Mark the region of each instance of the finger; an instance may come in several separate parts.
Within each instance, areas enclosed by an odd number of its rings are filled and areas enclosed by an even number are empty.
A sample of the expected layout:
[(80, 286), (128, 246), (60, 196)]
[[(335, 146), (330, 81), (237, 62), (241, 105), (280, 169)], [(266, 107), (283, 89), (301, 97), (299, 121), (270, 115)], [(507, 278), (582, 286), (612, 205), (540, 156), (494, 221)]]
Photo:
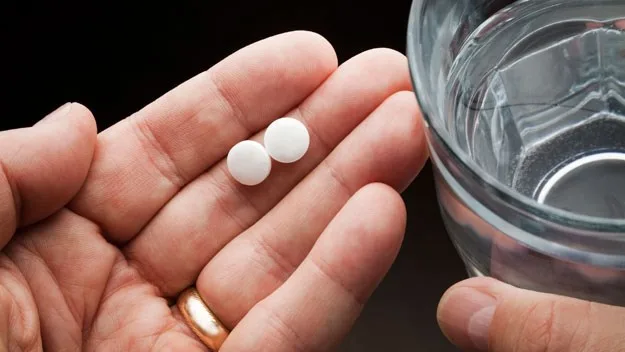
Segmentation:
[(414, 95), (409, 92), (400, 92), (387, 99), (372, 115), (341, 143), (335, 151), (263, 218), (248, 230), (233, 240), (208, 263), (199, 276), (196, 285), (202, 296), (219, 317), (230, 327), (234, 326), (249, 309), (276, 289), (287, 279), (306, 256), (324, 229), (355, 191), (370, 183), (377, 182), (385, 183), (398, 190), (413, 179), (423, 165), (426, 155), (422, 128)]
[(86, 108), (78, 104), (68, 104), (58, 109), (34, 126), (29, 128), (0, 132), (0, 249), (8, 242), (17, 227), (31, 224), (48, 216), (65, 205), (79, 190), (86, 176), (93, 156), (97, 130), (93, 116)]
[(243, 49), (210, 69), (186, 82), (134, 115), (100, 134), (97, 154), (85, 186), (71, 206), (74, 211), (98, 222), (111, 241), (124, 242), (129, 240), (186, 184), (212, 165), (223, 158), (234, 144), (263, 128), (272, 120), (292, 109), (318, 87), (336, 67), (336, 56), (330, 44), (318, 35), (306, 32), (293, 32), (267, 39)]
[(462, 349), (469, 351), (485, 351), (498, 352), (521, 351), (529, 352), (551, 351), (602, 352), (625, 350), (625, 341), (622, 336), (625, 328), (625, 308), (609, 306), (571, 298), (522, 290), (489, 278), (477, 278), (465, 281), (449, 289), (440, 302), (438, 313), (439, 325), (452, 342)]
[[(396, 92), (410, 87), (405, 56), (390, 50), (373, 50), (364, 53), (343, 64), (319, 89), (289, 115), (303, 121), (311, 132), (311, 145), (305, 157), (296, 163), (287, 165), (275, 164), (268, 179), (257, 187), (242, 187), (226, 173), (224, 161), (190, 184), (166, 206), (126, 248), (125, 253), (147, 277), (160, 288), (165, 295), (174, 295), (192, 283), (209, 260), (228, 242), (258, 220), (314, 168), (361, 122), (389, 96)], [(368, 139), (375, 139), (373, 131), (369, 131), (344, 148), (358, 149), (360, 144), (366, 144)], [(402, 119), (409, 110), (392, 118)], [(341, 163), (351, 163), (351, 158), (345, 158)]]
[(349, 330), (372, 292), (390, 267), (396, 256), (403, 238), (406, 215), (401, 197), (390, 187), (379, 184), (374, 184), (365, 187), (354, 195), (322, 234), (309, 255), (283, 286), (255, 306), (235, 328), (220, 351), (325, 351), (333, 349)]
[(42, 351), (42, 343), (40, 331), (39, 315), (36, 308), (36, 304), (29, 289), (28, 283), (20, 272), (16, 265), (9, 260), (6, 256), (0, 254), (0, 312), (2, 312), (2, 316), (0, 316), (0, 351), (10, 351), (9, 346), (15, 350), (24, 351), (31, 350)]

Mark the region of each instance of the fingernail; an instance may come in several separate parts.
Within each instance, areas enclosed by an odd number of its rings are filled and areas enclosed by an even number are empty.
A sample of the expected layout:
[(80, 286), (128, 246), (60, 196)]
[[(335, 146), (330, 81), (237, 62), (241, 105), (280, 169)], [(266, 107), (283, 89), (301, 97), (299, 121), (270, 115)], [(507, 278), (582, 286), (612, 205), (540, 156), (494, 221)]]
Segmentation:
[[(441, 309), (439, 313), (439, 318), (442, 327), (446, 335), (454, 342), (468, 349), (476, 349), (480, 351), (488, 351), (489, 343), (489, 330), (495, 311), (497, 302), (495, 298), (474, 288), (468, 287), (459, 287), (449, 291), (441, 304)], [(473, 346), (465, 346), (469, 344)]]
[(482, 351), (488, 351), (489, 343), (489, 330), (495, 311), (495, 302), (494, 298), (492, 305), (488, 305), (475, 312), (470, 318), (468, 326), (468, 332), (469, 336), (476, 348)]
[(38, 122), (37, 121), (36, 125), (48, 123), (58, 118), (62, 118), (64, 116), (68, 113), (70, 109), (72, 104), (68, 102), (64, 104), (52, 112), (47, 115), (42, 119)]

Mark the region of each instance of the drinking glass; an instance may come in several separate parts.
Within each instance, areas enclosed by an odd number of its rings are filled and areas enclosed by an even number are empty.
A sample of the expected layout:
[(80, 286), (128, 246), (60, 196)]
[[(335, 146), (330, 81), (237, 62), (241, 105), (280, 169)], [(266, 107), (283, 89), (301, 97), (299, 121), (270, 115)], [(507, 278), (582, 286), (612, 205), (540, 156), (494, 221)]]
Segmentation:
[(490, 276), (519, 287), (625, 306), (625, 148), (625, 2), (621, 0), (413, 0), (408, 35), (408, 56), (414, 88), (426, 121), (428, 144), (434, 169), (440, 208), (448, 233), (471, 276)]

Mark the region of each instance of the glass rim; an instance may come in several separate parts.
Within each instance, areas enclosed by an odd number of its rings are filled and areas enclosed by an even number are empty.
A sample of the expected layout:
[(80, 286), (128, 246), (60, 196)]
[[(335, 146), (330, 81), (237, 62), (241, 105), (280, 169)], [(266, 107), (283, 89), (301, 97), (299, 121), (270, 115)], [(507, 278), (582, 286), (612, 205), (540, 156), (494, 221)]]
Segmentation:
[(421, 13), (416, 9), (417, 4), (428, 0), (413, 0), (411, 5), (407, 31), (407, 41), (406, 50), (410, 76), (415, 95), (428, 129), (433, 132), (436, 136), (451, 153), (475, 178), (481, 181), (494, 192), (490, 192), (508, 203), (528, 211), (533, 215), (566, 227), (580, 227), (600, 232), (608, 232), (612, 233), (625, 232), (625, 219), (616, 219), (578, 214), (541, 203), (530, 197), (513, 190), (482, 170), (469, 156), (465, 151), (458, 147), (457, 143), (453, 143), (446, 131), (440, 131), (432, 121), (430, 112), (424, 103), (422, 95), (429, 93), (421, 90), (417, 80), (420, 73), (417, 44), (416, 40), (420, 31), (417, 17)]

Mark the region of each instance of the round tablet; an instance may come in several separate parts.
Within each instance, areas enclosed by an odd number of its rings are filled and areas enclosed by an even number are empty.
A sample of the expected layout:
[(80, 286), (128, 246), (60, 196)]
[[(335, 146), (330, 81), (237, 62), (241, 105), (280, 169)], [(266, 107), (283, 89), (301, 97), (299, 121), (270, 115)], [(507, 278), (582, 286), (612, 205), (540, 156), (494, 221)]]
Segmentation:
[(242, 141), (235, 145), (229, 152), (227, 159), (227, 166), (229, 171), (235, 180), (247, 186), (252, 186), (260, 184), (268, 177), (271, 170), (271, 160), (265, 149), (260, 143), (252, 141)]
[(303, 123), (293, 118), (285, 117), (277, 120), (270, 124), (267, 129), (264, 136), (264, 141), (265, 147), (269, 155), (275, 160), (282, 163), (292, 163), (302, 158), (309, 148), (310, 138), (308, 131)]

